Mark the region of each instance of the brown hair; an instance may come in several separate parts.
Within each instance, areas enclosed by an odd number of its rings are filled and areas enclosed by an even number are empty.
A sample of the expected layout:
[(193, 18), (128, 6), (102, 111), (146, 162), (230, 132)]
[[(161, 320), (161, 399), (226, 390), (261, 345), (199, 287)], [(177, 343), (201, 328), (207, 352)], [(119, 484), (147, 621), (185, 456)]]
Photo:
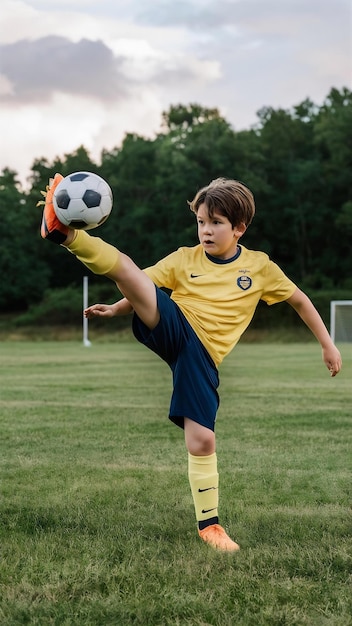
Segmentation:
[(197, 214), (200, 205), (204, 203), (208, 211), (209, 215), (212, 219), (214, 212), (217, 212), (227, 217), (233, 227), (238, 226), (243, 222), (247, 227), (251, 222), (255, 213), (255, 203), (253, 194), (244, 184), (238, 181), (224, 178), (218, 178), (213, 180), (210, 184), (198, 191), (194, 198), (189, 204), (191, 211)]

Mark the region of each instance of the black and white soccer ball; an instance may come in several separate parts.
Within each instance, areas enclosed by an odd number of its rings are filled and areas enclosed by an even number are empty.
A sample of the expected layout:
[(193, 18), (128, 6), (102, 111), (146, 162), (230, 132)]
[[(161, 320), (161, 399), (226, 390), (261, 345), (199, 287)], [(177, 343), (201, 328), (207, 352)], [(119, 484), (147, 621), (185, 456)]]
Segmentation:
[(113, 204), (113, 196), (111, 188), (106, 181), (95, 173), (87, 172), (76, 172), (67, 176), (59, 183), (54, 192), (53, 197), (53, 206), (57, 217), (61, 223), (73, 229), (86, 230), (94, 229), (104, 223), (109, 216), (111, 212)]

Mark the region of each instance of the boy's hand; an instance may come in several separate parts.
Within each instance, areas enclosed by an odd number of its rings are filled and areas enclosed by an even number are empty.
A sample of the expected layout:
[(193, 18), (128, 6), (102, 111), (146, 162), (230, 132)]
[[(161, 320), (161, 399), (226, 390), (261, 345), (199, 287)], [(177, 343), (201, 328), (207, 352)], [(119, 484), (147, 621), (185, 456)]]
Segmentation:
[(122, 316), (127, 315), (133, 312), (133, 309), (130, 303), (126, 298), (123, 298), (111, 305), (105, 304), (95, 304), (89, 307), (84, 310), (84, 316), (89, 319), (96, 317), (106, 317), (110, 318), (116, 316)]
[(37, 206), (44, 204), (44, 208), (41, 227), (41, 237), (58, 244), (62, 244), (67, 238), (69, 232), (69, 228), (62, 224), (58, 219), (55, 213), (53, 205), (53, 194), (56, 188), (63, 178), (62, 174), (56, 173), (53, 179), (49, 179), (49, 184), (46, 188), (46, 190), (41, 192), (45, 199), (37, 203)]
[(323, 359), (326, 365), (329, 370), (332, 377), (336, 376), (339, 372), (341, 370), (342, 364), (341, 354), (334, 344), (333, 344), (327, 348), (323, 348)]
[(100, 304), (96, 304), (89, 307), (84, 310), (84, 316), (89, 319), (96, 317), (108, 317), (110, 318), (116, 315), (115, 309), (114, 305)]

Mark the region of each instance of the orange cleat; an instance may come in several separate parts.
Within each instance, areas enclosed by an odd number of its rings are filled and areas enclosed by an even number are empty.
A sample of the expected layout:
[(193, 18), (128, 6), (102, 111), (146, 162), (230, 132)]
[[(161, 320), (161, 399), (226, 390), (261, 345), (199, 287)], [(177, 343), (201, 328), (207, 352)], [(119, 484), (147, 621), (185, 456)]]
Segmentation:
[(45, 191), (41, 192), (45, 199), (37, 203), (37, 206), (44, 205), (43, 217), (41, 227), (41, 237), (58, 244), (62, 244), (66, 239), (69, 232), (69, 228), (62, 224), (58, 219), (55, 213), (53, 205), (53, 194), (56, 188), (63, 178), (62, 174), (56, 173), (53, 179), (50, 179)]
[(198, 530), (199, 535), (204, 542), (207, 543), (217, 550), (228, 552), (234, 552), (240, 550), (240, 546), (230, 538), (222, 527), (218, 524), (214, 524), (208, 526), (202, 530)]

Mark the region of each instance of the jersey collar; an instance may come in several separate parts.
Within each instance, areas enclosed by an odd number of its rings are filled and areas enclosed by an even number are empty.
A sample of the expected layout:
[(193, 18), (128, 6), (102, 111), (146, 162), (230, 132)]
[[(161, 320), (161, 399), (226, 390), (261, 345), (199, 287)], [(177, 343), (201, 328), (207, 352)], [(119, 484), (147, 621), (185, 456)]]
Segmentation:
[(220, 259), (209, 254), (205, 251), (205, 254), (208, 259), (212, 262), (218, 264), (227, 264), (232, 262), (236, 260), (240, 255), (242, 250), (240, 245), (238, 245), (236, 254), (232, 257), (228, 259)]

